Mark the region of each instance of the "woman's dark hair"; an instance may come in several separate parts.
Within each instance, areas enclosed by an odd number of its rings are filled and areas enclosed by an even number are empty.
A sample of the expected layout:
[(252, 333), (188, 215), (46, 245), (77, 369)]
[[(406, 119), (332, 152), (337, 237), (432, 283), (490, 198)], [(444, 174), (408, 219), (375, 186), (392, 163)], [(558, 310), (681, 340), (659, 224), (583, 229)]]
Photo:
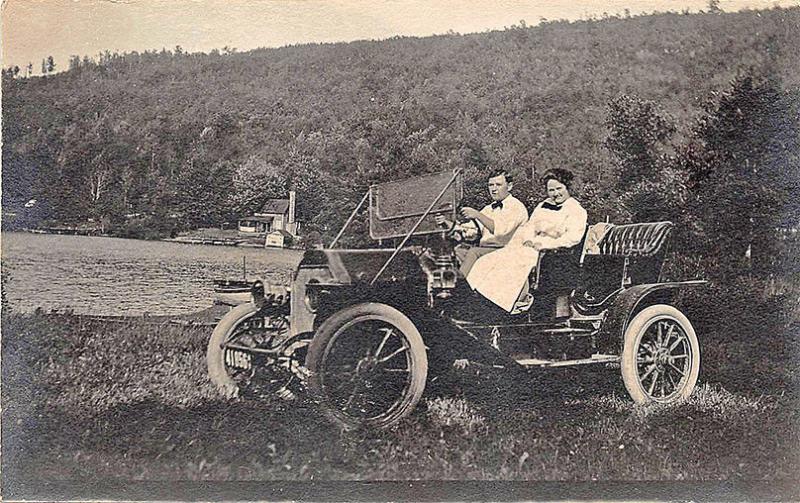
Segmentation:
[(549, 170), (542, 176), (540, 180), (542, 184), (546, 186), (548, 181), (552, 179), (557, 181), (561, 183), (566, 186), (570, 191), (572, 182), (574, 179), (574, 175), (569, 171), (565, 169), (559, 168), (554, 168)]
[(506, 169), (502, 168), (494, 168), (489, 174), (488, 179), (494, 178), (500, 176), (504, 176), (507, 183), (513, 183), (513, 176)]

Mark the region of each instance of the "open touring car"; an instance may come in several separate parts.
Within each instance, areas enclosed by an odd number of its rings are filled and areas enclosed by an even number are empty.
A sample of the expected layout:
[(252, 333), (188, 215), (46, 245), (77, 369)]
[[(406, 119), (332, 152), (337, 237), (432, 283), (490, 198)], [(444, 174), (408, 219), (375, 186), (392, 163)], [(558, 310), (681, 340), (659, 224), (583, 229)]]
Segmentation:
[[(287, 399), (308, 392), (330, 417), (345, 427), (390, 427), (412, 412), (438, 362), (453, 362), (465, 337), (504, 364), (532, 368), (600, 364), (618, 365), (626, 389), (635, 403), (682, 401), (692, 393), (699, 375), (700, 351), (697, 335), (687, 316), (676, 307), (675, 298), (682, 289), (700, 286), (704, 281), (662, 281), (661, 273), (672, 224), (668, 221), (620, 225), (596, 224), (588, 227), (582, 243), (574, 248), (544, 251), (529, 280), (535, 300), (529, 311), (514, 315), (500, 311), (471, 290), (458, 272), (453, 240), (435, 224), (436, 214), (454, 220), (463, 194), (461, 173), (456, 171), (373, 185), (328, 249), (306, 251), (289, 286), (254, 283), (251, 301), (233, 308), (217, 325), (207, 346), (208, 373), (215, 384), (227, 395), (275, 393)], [(336, 248), (341, 236), (368, 200), (370, 238), (380, 242), (395, 242), (392, 248), (348, 249)]]

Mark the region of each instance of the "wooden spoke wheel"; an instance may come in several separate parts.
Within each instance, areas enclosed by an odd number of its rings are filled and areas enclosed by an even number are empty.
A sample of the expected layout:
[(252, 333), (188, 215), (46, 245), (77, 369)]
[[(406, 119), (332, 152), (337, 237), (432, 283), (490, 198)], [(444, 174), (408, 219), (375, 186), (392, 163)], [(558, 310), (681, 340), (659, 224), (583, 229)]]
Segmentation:
[(247, 303), (237, 306), (224, 316), (213, 332), (207, 347), (207, 364), (209, 376), (216, 386), (227, 396), (238, 396), (246, 392), (257, 396), (276, 395), (288, 399), (294, 398), (297, 392), (302, 391), (307, 373), (304, 365), (309, 339), (301, 337), (288, 338), (288, 321), (283, 317), (266, 317), (259, 314), (255, 304)]
[(679, 402), (689, 397), (694, 389), (697, 381), (700, 363), (700, 351), (697, 336), (689, 320), (676, 308), (666, 305), (654, 305), (644, 309), (634, 317), (625, 332), (621, 364), (623, 380), (627, 390), (634, 401), (640, 404), (651, 402), (668, 403)]
[(309, 386), (328, 415), (345, 428), (368, 426), (386, 428), (395, 424), (410, 414), (422, 395), (427, 378), (427, 354), (422, 338), (414, 324), (397, 309), (384, 304), (368, 303), (349, 307), (337, 313), (323, 323), (311, 342), (306, 363), (309, 373)]

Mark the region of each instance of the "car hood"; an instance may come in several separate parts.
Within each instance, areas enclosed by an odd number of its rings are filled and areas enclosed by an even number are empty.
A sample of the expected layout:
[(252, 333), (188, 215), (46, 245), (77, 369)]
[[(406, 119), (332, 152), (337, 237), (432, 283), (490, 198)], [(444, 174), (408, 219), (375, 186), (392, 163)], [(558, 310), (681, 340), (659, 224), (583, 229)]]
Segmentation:
[[(378, 273), (395, 250), (389, 249), (337, 249), (333, 250), (307, 250), (299, 266), (301, 269), (308, 268), (327, 268), (330, 272), (334, 282), (342, 284), (363, 283), (369, 283)], [(404, 281), (415, 272), (419, 270), (419, 263), (412, 250), (406, 249), (399, 252), (379, 278), (378, 282), (389, 282)]]

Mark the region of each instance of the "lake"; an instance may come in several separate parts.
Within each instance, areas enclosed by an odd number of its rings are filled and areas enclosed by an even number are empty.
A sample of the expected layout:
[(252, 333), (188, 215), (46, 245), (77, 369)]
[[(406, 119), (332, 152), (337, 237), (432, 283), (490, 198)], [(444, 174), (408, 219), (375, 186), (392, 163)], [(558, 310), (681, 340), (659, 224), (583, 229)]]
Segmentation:
[(242, 278), (244, 257), (248, 279), (263, 278), (270, 281), (287, 284), (290, 273), (300, 261), (303, 252), (292, 250), (194, 245), (155, 241), (130, 240), (117, 238), (19, 233), (2, 233), (2, 264), (3, 286), (11, 309), (28, 312), (40, 307), (44, 309), (72, 309), (75, 313), (100, 315), (187, 314), (207, 308), (213, 303), (213, 279)]

